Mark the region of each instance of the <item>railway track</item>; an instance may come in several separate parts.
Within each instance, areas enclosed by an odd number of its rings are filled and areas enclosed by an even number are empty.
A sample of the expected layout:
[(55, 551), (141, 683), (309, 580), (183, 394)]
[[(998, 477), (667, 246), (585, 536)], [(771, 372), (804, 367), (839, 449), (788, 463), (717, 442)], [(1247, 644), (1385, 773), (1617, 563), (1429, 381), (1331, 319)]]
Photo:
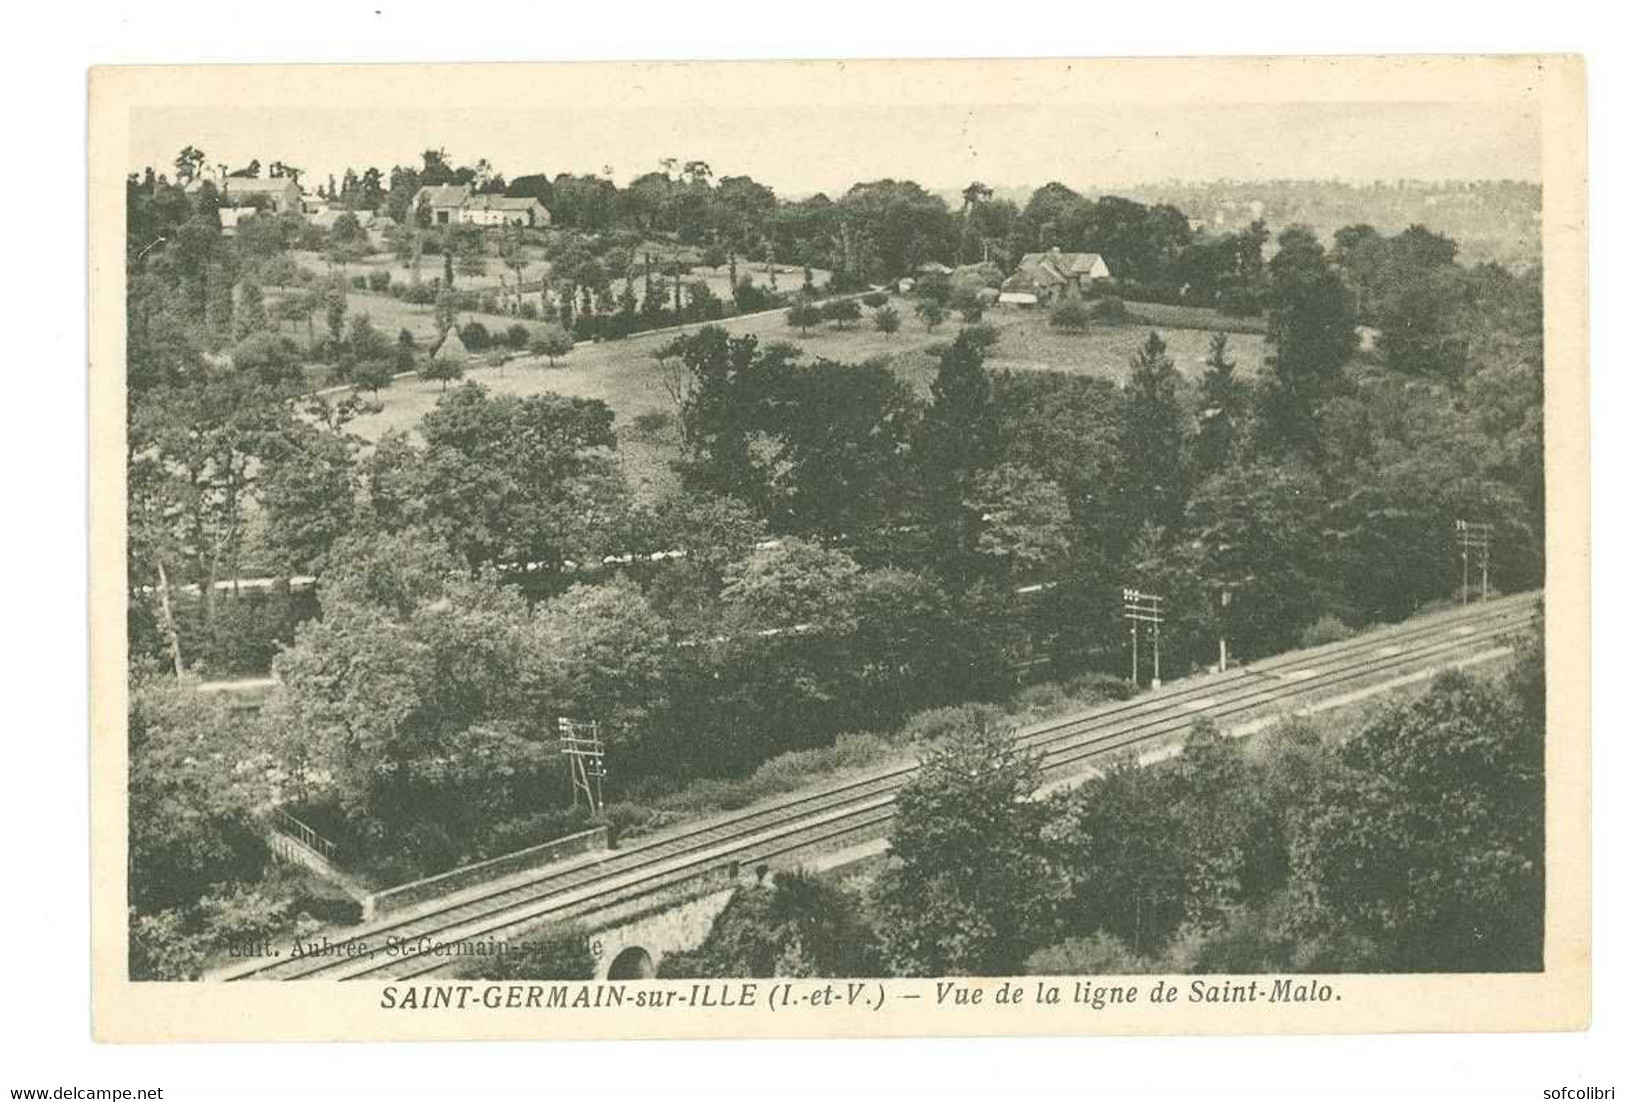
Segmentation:
[[(457, 959), (413, 951), (413, 947), (449, 945), (502, 935), (543, 920), (577, 920), (699, 883), (722, 872), (866, 841), (879, 835), (893, 814), (893, 797), (919, 767), (912, 764), (885, 769), (807, 794), (778, 800), (606, 853), (601, 859), (469, 892), (347, 933), (316, 955), (264, 959), (222, 974), (224, 980), (395, 979), (424, 975), (449, 966)], [(1090, 760), (1180, 733), (1204, 717), (1219, 721), (1256, 709), (1451, 660), (1514, 635), (1532, 623), (1539, 594), (1524, 594), (1383, 628), (1346, 641), (1290, 653), (1222, 674), (1178, 683), (1164, 690), (1073, 716), (1027, 726), (1016, 733), (1021, 746), (1039, 755), (1045, 782), (1079, 771)]]

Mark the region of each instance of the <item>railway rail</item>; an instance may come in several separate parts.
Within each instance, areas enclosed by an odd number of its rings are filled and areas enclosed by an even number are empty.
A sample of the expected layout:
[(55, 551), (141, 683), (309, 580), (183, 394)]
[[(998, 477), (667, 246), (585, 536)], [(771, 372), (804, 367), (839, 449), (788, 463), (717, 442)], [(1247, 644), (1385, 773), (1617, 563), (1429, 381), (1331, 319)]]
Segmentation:
[[(262, 959), (220, 975), (225, 980), (404, 979), (450, 967), (458, 958), (419, 952), (422, 947), (474, 942), (545, 921), (575, 921), (700, 884), (726, 870), (777, 862), (879, 837), (892, 816), (894, 796), (919, 767), (908, 763), (636, 842), (593, 861), (477, 889), (343, 934), (316, 954)], [(1080, 771), (1088, 761), (1182, 732), (1204, 717), (1217, 721), (1357, 683), (1437, 665), (1512, 637), (1534, 623), (1538, 592), (1514, 596), (1376, 630), (1345, 641), (1293, 652), (1079, 714), (1031, 725), (1016, 732), (1019, 744), (1038, 755), (1046, 783)]]

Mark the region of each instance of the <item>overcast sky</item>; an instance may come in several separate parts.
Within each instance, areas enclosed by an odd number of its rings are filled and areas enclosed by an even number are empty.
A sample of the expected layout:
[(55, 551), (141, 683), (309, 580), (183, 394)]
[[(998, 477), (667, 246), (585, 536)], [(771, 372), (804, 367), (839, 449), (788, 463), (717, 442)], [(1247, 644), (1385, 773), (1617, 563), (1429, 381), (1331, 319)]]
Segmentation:
[(1054, 178), (1083, 191), (1168, 180), (1289, 178), (1354, 180), (1510, 178), (1538, 181), (1541, 154), (1537, 116), (1530, 104), (1448, 103), (1107, 104), (1097, 108), (1000, 105), (718, 108), (670, 111), (653, 102), (632, 111), (562, 105), (552, 109), (281, 109), (273, 111), (213, 107), (151, 108), (132, 113), (132, 166), (170, 171), (177, 150), (190, 143), (201, 147), (214, 165), (283, 160), (308, 170), (309, 187), (346, 168), (416, 163), (422, 149), (444, 147), (455, 164), (487, 158), (510, 179), (529, 172), (598, 172), (611, 165), (619, 185), (656, 166), (661, 156), (706, 160), (718, 175), (751, 175), (788, 198), (823, 191), (834, 196), (861, 179), (910, 178), (932, 188), (958, 188), (975, 178), (996, 186), (1036, 186)]

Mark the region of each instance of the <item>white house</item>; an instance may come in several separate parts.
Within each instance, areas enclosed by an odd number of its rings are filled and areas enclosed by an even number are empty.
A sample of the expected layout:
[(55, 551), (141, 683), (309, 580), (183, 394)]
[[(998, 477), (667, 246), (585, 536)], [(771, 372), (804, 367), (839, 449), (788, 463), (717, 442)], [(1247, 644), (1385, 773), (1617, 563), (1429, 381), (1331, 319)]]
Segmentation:
[(535, 198), (515, 198), (493, 195), (474, 195), (465, 201), (459, 212), (459, 219), (462, 223), (484, 226), (514, 225), (532, 227), (549, 225), (551, 221), (550, 212)]

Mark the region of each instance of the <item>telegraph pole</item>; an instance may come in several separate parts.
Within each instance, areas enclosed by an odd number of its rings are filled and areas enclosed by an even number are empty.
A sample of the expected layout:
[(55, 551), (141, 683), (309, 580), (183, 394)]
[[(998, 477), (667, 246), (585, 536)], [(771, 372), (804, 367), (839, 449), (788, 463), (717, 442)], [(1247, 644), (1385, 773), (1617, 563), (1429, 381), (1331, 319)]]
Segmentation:
[(1161, 688), (1160, 669), (1160, 627), (1164, 618), (1160, 596), (1125, 587), (1123, 591), (1124, 616), (1130, 622), (1132, 651), (1131, 668), (1133, 682), (1138, 687), (1138, 624), (1144, 622), (1150, 624), (1153, 646), (1153, 674), (1151, 689)]
[(1455, 523), (1456, 543), (1462, 560), (1462, 604), (1470, 602), (1471, 581), (1471, 565), (1476, 554), (1480, 572), (1480, 586), (1481, 600), (1485, 601), (1489, 599), (1488, 571), (1493, 533), (1493, 524), (1457, 519)]
[(607, 773), (604, 764), (604, 748), (597, 721), (583, 722), (561, 716), (558, 720), (561, 752), (569, 759), (572, 785), (572, 807), (576, 806), (580, 797), (584, 797), (590, 814), (596, 814), (603, 806), (602, 783)]

